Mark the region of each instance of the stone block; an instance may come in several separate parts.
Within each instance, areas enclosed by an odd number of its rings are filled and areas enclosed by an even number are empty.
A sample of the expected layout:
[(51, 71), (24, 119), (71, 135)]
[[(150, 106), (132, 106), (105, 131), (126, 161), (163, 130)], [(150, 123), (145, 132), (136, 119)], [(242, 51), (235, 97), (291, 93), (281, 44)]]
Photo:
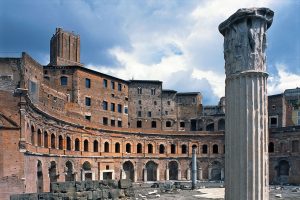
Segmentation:
[(81, 192), (85, 190), (85, 182), (76, 182), (75, 184), (76, 192)]
[(10, 198), (12, 200), (37, 200), (38, 198), (38, 194), (34, 193), (35, 194), (31, 193), (33, 194), (25, 194), (11, 195)]
[(109, 189), (102, 189), (102, 198), (105, 199), (109, 198)]
[(118, 181), (114, 180), (108, 180), (108, 182), (107, 182), (109, 187), (112, 188), (117, 189), (118, 187)]
[(60, 184), (56, 182), (52, 182), (51, 184), (50, 182), (50, 192), (55, 193), (61, 192), (60, 191)]
[(82, 197), (86, 197), (87, 199), (88, 200), (93, 200), (93, 192), (91, 191), (83, 191), (82, 193), (81, 191)]
[(135, 195), (134, 191), (132, 187), (131, 187), (129, 188), (128, 188), (124, 190), (125, 196), (130, 197), (134, 197)]
[(71, 193), (75, 192), (75, 182), (71, 181), (73, 182), (69, 181), (71, 182), (66, 182), (60, 183), (60, 189), (61, 193)]
[(120, 193), (120, 189), (110, 189), (109, 194), (109, 198), (113, 199), (114, 200), (119, 199)]
[(119, 182), (119, 187), (120, 189), (124, 189), (132, 187), (132, 183), (130, 179), (120, 179)]
[(88, 191), (93, 191), (94, 189), (94, 182), (92, 181), (87, 181), (83, 182), (85, 183), (85, 190)]
[(93, 191), (93, 200), (103, 199), (102, 198), (102, 191)]

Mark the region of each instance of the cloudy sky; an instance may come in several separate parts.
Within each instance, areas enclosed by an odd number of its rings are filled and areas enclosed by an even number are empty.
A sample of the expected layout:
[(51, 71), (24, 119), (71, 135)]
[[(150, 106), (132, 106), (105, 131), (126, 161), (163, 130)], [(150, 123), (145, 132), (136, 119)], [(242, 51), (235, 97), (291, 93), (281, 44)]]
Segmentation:
[(267, 33), (268, 47), (267, 51), (269, 80), (268, 89), (269, 94), (281, 93), (287, 88), (300, 87), (300, 1), (296, 0), (160, 0), (151, 1), (129, 0), (33, 0), (0, 0), (0, 56), (10, 57), (19, 56), (21, 52), (25, 51), (42, 64), (46, 65), (49, 61), (49, 41), (57, 26), (66, 30), (73, 31), (81, 36), (81, 62), (88, 67), (126, 80), (133, 79), (141, 79), (162, 80), (164, 89), (172, 89), (182, 92), (198, 91), (202, 93), (204, 98), (204, 104), (216, 104), (219, 98), (224, 95), (224, 78), (223, 37), (217, 30), (218, 25), (241, 7), (270, 7), (275, 13), (274, 21)]

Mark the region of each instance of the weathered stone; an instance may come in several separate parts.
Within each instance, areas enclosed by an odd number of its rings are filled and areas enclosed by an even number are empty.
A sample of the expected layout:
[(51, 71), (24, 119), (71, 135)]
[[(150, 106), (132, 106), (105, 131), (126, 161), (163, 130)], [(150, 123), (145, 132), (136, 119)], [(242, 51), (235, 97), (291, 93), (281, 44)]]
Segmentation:
[(224, 36), (224, 51), (226, 78), (226, 86), (225, 90), (226, 102), (226, 124), (225, 145), (226, 151), (225, 158), (226, 166), (225, 183), (226, 187), (225, 196), (225, 200), (260, 200), (269, 199), (268, 186), (268, 180), (269, 172), (267, 150), (268, 143), (267, 104), (267, 87), (266, 58), (265, 54), (266, 44), (266, 31), (271, 25), (274, 13), (270, 9), (264, 8), (253, 8), (249, 9), (240, 9), (219, 26), (219, 30)]
[(110, 189), (109, 192), (109, 198), (113, 199), (114, 200), (119, 199), (120, 191), (119, 189)]
[(132, 187), (132, 183), (130, 179), (120, 179), (119, 182), (119, 188), (124, 189), (131, 187)]
[(85, 190), (85, 182), (77, 182), (75, 183), (76, 191), (76, 192), (80, 192)]

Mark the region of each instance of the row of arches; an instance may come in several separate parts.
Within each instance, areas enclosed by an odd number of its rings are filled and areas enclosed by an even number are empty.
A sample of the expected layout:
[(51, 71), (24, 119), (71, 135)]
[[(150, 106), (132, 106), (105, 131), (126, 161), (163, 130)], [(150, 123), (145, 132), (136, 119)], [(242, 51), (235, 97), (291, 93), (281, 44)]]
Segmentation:
[[(100, 142), (97, 140), (92, 141), (92, 146), (89, 139), (84, 139), (82, 147), (81, 146), (81, 142), (79, 138), (75, 138), (73, 143), (70, 136), (66, 136), (65, 139), (61, 134), (57, 137), (54, 133), (50, 134), (46, 131), (42, 132), (39, 128), (37, 134), (37, 144), (35, 141), (35, 130), (33, 126), (31, 126), (31, 144), (47, 148), (51, 148), (55, 149), (56, 148), (62, 150), (69, 150), (91, 152), (100, 152)], [(180, 148), (178, 149), (176, 144), (172, 143), (174, 144), (170, 144), (169, 149), (170, 149), (168, 153), (175, 154), (185, 154), (189, 153), (189, 149), (188, 145), (184, 144), (180, 145)], [(150, 143), (146, 145), (145, 150), (142, 143), (138, 143), (136, 146), (136, 154), (146, 152), (150, 154), (156, 153), (154, 151), (154, 145)], [(198, 146), (194, 144), (191, 148), (197, 148), (197, 153), (207, 154), (209, 149), (207, 144), (202, 145), (201, 149), (198, 149)], [(110, 144), (107, 140), (103, 145), (103, 152), (108, 153), (113, 152), (113, 150), (110, 146)], [(131, 143), (127, 142), (125, 146), (125, 153), (133, 153), (133, 146)], [(158, 148), (158, 153), (163, 154), (167, 153), (167, 149), (165, 144), (160, 144)], [(118, 141), (114, 145), (114, 153), (121, 153), (121, 145)], [(212, 153), (216, 154), (220, 153), (219, 146), (218, 144), (213, 144), (212, 149)]]
[(291, 144), (287, 144), (283, 142), (281, 142), (275, 145), (275, 143), (273, 142), (269, 142), (268, 148), (268, 152), (270, 153), (274, 153), (276, 147), (277, 151), (282, 153), (289, 152), (295, 153), (300, 151), (300, 149), (299, 140), (293, 140), (292, 139)]

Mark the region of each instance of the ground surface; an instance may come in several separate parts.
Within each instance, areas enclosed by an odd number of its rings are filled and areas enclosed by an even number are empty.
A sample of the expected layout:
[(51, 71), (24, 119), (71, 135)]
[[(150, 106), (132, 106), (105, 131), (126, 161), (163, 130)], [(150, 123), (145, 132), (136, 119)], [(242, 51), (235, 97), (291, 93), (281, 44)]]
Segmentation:
[[(219, 200), (224, 199), (224, 189), (222, 183), (218, 184), (208, 184), (207, 186), (203, 186), (206, 184), (202, 184), (201, 189), (192, 190), (188, 189), (172, 189), (164, 191), (164, 188), (162, 191), (162, 187), (158, 188), (152, 188), (146, 185), (140, 186), (135, 187), (135, 195), (136, 193), (135, 199), (148, 199), (171, 200)], [(278, 200), (282, 199), (287, 200), (300, 200), (300, 186), (282, 186), (284, 187), (276, 186), (270, 186), (270, 200)], [(277, 195), (281, 195), (281, 198), (275, 196)]]

